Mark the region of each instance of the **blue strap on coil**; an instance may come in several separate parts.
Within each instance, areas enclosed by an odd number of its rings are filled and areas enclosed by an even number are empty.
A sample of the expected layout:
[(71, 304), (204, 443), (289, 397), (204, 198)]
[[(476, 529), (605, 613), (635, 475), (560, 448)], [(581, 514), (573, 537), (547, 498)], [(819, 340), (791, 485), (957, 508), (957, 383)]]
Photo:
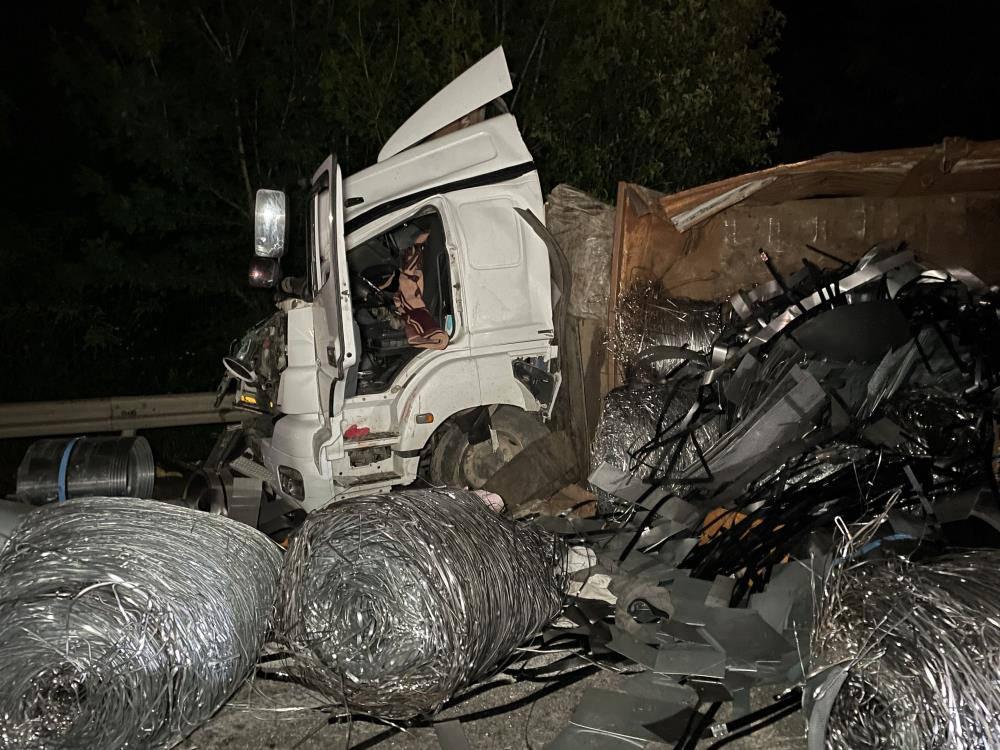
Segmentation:
[(58, 501), (64, 503), (67, 499), (67, 490), (66, 483), (69, 460), (75, 446), (78, 441), (82, 439), (82, 435), (69, 440), (64, 449), (60, 462), (57, 479)]

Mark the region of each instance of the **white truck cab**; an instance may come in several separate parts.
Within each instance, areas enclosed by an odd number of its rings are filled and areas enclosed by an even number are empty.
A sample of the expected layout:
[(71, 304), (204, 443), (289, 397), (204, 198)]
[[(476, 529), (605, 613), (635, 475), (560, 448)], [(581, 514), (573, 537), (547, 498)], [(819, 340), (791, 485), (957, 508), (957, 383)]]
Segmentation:
[[(225, 437), (238, 453), (220, 445), (213, 453), (244, 489), (254, 480), (263, 484), (263, 501), (307, 513), (349, 495), (378, 492), (415, 481), (422, 458), (433, 483), (478, 487), (527, 444), (545, 434), (544, 425), (559, 388), (553, 309), (560, 295), (549, 274), (551, 246), (544, 230), (544, 207), (538, 176), (515, 120), (499, 98), (512, 88), (502, 48), (498, 48), (433, 97), (388, 138), (375, 164), (343, 180), (335, 158), (330, 156), (313, 176), (308, 234), (308, 270), (303, 278), (281, 284), (297, 292), (279, 302), (279, 313), (250, 333), (225, 364), (238, 385), (236, 403), (254, 414), (241, 428), (248, 441), (236, 441), (236, 429)], [(428, 314), (447, 336), (444, 349), (415, 346), (393, 300), (391, 281), (416, 238), (419, 242), (424, 303)], [(261, 287), (279, 283), (278, 259), (284, 250), (284, 195), (261, 190), (257, 197), (256, 260), (250, 275)], [(228, 496), (211, 500), (215, 510), (248, 503), (231, 486), (214, 478), (200, 486), (223, 486)]]

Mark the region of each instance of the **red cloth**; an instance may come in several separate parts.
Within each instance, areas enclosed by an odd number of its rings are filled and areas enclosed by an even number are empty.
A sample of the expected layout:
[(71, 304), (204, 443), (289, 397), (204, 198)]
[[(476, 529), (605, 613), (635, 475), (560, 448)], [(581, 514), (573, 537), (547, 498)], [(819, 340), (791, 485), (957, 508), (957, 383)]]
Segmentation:
[(399, 276), (399, 288), (394, 297), (394, 304), (397, 314), (402, 318), (408, 343), (412, 346), (419, 348), (442, 350), (446, 348), (449, 342), (448, 335), (433, 318), (427, 309), (423, 299), (423, 250), (428, 234), (424, 233), (418, 237), (414, 244), (403, 252), (403, 261)]

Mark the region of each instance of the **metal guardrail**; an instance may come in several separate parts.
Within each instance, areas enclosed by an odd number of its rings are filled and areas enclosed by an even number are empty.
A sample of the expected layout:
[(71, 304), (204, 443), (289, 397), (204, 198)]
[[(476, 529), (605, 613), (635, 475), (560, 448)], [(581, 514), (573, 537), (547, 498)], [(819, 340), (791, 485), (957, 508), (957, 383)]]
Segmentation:
[(230, 406), (228, 398), (219, 409), (214, 407), (215, 392), (202, 392), (189, 394), (119, 397), (95, 399), (0, 404), (0, 439), (10, 438), (107, 432), (129, 432), (140, 429), (238, 422), (242, 414)]

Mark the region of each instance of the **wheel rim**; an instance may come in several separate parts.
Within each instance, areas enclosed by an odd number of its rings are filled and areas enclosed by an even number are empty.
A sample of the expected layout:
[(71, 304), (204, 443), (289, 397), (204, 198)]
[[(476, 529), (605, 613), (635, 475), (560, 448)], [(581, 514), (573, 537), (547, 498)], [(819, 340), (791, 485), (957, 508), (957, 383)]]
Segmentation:
[(520, 439), (515, 435), (504, 431), (496, 430), (498, 449), (494, 452), (491, 439), (477, 444), (468, 446), (463, 453), (460, 462), (460, 469), (465, 482), (471, 489), (480, 489), (501, 467), (507, 463), (523, 450), (524, 446)]

